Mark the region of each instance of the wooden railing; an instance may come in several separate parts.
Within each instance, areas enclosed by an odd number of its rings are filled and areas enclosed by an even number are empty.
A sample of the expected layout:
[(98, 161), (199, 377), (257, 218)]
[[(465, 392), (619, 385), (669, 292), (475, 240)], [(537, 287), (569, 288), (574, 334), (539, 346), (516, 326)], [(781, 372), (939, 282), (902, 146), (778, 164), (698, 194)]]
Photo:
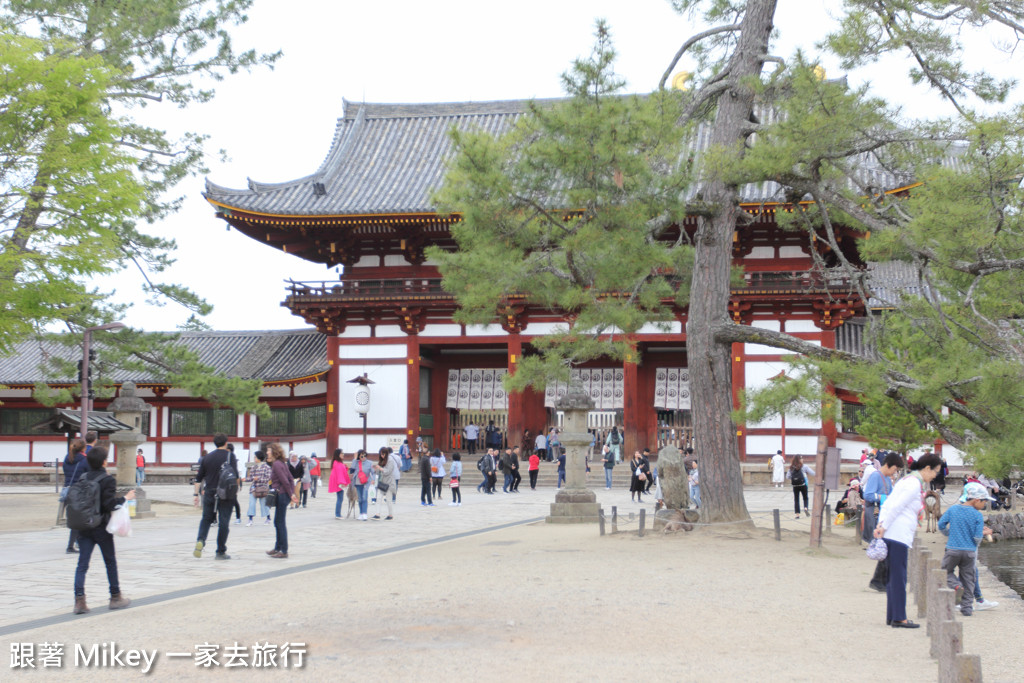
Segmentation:
[[(416, 298), (453, 299), (453, 295), (443, 289), (440, 278), (405, 278), (393, 279), (322, 281), (286, 281), (286, 288), (290, 299), (309, 299), (343, 301), (379, 299), (383, 300)], [(837, 270), (823, 273), (818, 271), (794, 271), (748, 272), (745, 276), (745, 286), (731, 290), (735, 294), (741, 294), (748, 290), (793, 291), (850, 290), (851, 280), (842, 272)]]

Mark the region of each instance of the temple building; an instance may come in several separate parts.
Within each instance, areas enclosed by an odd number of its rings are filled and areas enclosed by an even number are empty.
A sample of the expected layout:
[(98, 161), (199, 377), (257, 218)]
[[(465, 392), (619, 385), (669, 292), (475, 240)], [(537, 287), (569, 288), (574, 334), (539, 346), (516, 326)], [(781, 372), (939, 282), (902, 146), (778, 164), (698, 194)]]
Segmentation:
[[(455, 298), (442, 288), (440, 272), (423, 252), (429, 244), (456, 249), (448, 227), (459, 217), (439, 213), (430, 202), (452, 153), (449, 129), (478, 130), (501, 136), (527, 111), (527, 101), (432, 104), (346, 103), (322, 166), (308, 176), (281, 183), (249, 182), (247, 189), (230, 189), (208, 182), (205, 195), (219, 217), (250, 238), (339, 272), (331, 281), (289, 283), (283, 304), (326, 336), (329, 365), (327, 442), (350, 450), (362, 442), (362, 424), (350, 407), (355, 388), (348, 378), (365, 374), (375, 383), (366, 428), (378, 440), (421, 437), (428, 445), (459, 449), (465, 424), (497, 425), (512, 446), (558, 423), (553, 402), (566, 387), (552, 384), (546, 390), (507, 394), (500, 379), (533, 350), (533, 342), (565, 322), (559, 314), (513, 298), (490, 325), (454, 324)], [(843, 325), (866, 306), (843, 276), (829, 274), (838, 260), (823, 241), (778, 228), (776, 211), (790, 211), (776, 183), (766, 182), (742, 187), (742, 203), (751, 220), (735, 230), (733, 261), (744, 268), (746, 284), (732, 292), (731, 312), (736, 322), (780, 330), (830, 348), (843, 342)], [(600, 435), (614, 423), (624, 425), (626, 449), (688, 443), (690, 436), (685, 310), (677, 310), (667, 330), (651, 324), (635, 336), (638, 358), (583, 364), (575, 373), (596, 403), (589, 425)], [(740, 450), (744, 457), (766, 457), (781, 449), (788, 454), (812, 454), (822, 429), (832, 445), (844, 445), (836, 425), (792, 417), (739, 429)], [(735, 388), (760, 386), (785, 369), (784, 357), (775, 349), (737, 343), (732, 357)], [(863, 266), (854, 243), (861, 236), (847, 229), (838, 236), (848, 261)], [(875, 185), (897, 190), (904, 181), (873, 167)], [(692, 217), (673, 230), (694, 231), (697, 220)], [(850, 442), (847, 457), (855, 456), (863, 444)]]
[[(188, 332), (180, 338), (206, 362), (231, 376), (263, 379), (271, 420), (213, 408), (204, 401), (143, 376), (114, 375), (113, 382), (133, 380), (151, 407), (144, 448), (151, 464), (191, 465), (219, 430), (245, 450), (266, 439), (280, 440), (287, 448), (328, 455), (337, 446), (350, 453), (366, 443), (370, 452), (421, 438), (427, 447), (464, 449), (463, 430), (471, 422), (482, 428), (493, 422), (506, 445), (532, 444), (535, 436), (560, 423), (554, 402), (567, 387), (553, 383), (543, 390), (506, 393), (501, 380), (565, 319), (513, 295), (488, 326), (455, 324), (455, 299), (442, 288), (439, 270), (425, 255), (427, 245), (456, 249), (448, 227), (459, 218), (437, 212), (430, 195), (440, 186), (452, 148), (448, 133), (452, 127), (503, 135), (527, 112), (527, 101), (421, 104), (346, 103), (324, 162), (311, 175), (278, 184), (250, 181), (246, 189), (229, 189), (208, 181), (204, 195), (219, 217), (249, 238), (311, 262), (322, 263), (333, 280), (288, 283), (282, 304), (315, 329), (284, 332)], [(774, 182), (741, 187), (741, 205), (749, 217), (734, 233), (733, 260), (745, 272), (745, 282), (731, 292), (730, 311), (736, 323), (782, 331), (829, 348), (859, 351), (864, 308), (884, 307), (884, 301), (863, 301), (841, 271), (827, 241), (779, 228), (776, 214), (795, 210)], [(624, 427), (625, 450), (689, 444), (691, 437), (685, 309), (676, 309), (668, 326), (647, 325), (635, 337), (637, 357), (585, 363), (573, 372), (595, 402), (588, 424), (599, 440), (614, 423)], [(40, 379), (39, 365), (45, 353), (75, 354), (68, 350), (43, 349), (35, 342), (20, 345), (14, 355), (0, 360), (0, 419), (0, 465), (50, 462), (64, 454), (66, 438), (32, 429), (54, 411), (32, 401), (31, 386)], [(866, 443), (856, 433), (857, 397), (840, 392), (844, 407), (839, 423), (788, 416), (737, 428), (741, 458), (758, 462), (781, 450), (788, 456), (814, 454), (820, 433), (847, 458), (856, 458)], [(763, 386), (787, 371), (786, 354), (754, 344), (733, 344), (733, 391)], [(899, 264), (865, 264), (857, 253), (857, 231), (840, 229), (837, 242), (847, 261), (870, 270), (873, 290), (900, 289), (913, 279)], [(912, 183), (866, 161), (861, 171), (871, 185), (896, 193)], [(354, 409), (358, 377), (372, 381), (366, 419)], [(664, 237), (669, 240), (696, 228), (696, 218), (688, 218)], [(690, 150), (697, 155), (706, 136), (697, 133)], [(75, 381), (69, 378), (49, 384), (62, 387)]]

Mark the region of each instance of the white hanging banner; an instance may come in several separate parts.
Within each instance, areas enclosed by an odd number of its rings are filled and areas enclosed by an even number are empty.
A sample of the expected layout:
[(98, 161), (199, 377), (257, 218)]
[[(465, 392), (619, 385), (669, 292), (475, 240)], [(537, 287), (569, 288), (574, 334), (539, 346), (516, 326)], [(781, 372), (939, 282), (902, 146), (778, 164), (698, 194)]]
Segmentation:
[(689, 410), (691, 406), (690, 401), (689, 372), (687, 368), (658, 368), (656, 372), (654, 404), (655, 408), (666, 410)]
[(448, 385), (446, 397), (446, 407), (451, 409), (492, 411), (492, 410), (508, 410), (507, 394), (501, 384), (507, 369), (464, 369), (453, 369), (448, 372)]
[[(573, 370), (571, 374), (573, 381), (577, 381), (593, 401), (595, 405), (594, 410), (613, 410), (622, 409), (624, 397), (624, 372), (622, 368), (584, 368)], [(567, 393), (568, 385), (562, 382), (555, 382), (547, 386), (545, 392), (545, 407), (554, 408), (556, 401)]]

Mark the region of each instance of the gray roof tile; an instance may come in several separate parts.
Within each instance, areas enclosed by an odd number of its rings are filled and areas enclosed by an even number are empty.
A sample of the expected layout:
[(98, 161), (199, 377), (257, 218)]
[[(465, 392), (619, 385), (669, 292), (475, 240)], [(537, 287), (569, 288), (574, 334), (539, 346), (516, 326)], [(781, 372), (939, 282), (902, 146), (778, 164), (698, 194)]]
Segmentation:
[[(328, 369), (325, 336), (314, 329), (283, 331), (202, 331), (181, 333), (178, 341), (199, 355), (200, 361), (231, 377), (254, 378), (269, 381), (282, 381), (306, 377), (324, 372)], [(73, 362), (82, 356), (79, 348), (33, 341), (27, 341), (17, 345), (12, 355), (0, 358), (0, 384), (32, 384), (43, 377), (40, 367), (48, 356), (56, 356)], [(150, 374), (120, 370), (110, 374), (109, 379), (114, 382), (133, 381), (137, 383), (150, 383), (158, 380)], [(46, 378), (53, 383), (75, 383), (75, 377)]]
[[(308, 176), (276, 184), (250, 180), (246, 189), (225, 188), (207, 180), (205, 198), (241, 210), (278, 215), (321, 216), (433, 213), (435, 209), (429, 198), (442, 182), (447, 160), (452, 152), (448, 132), (453, 126), (462, 131), (479, 130), (498, 136), (508, 132), (528, 108), (529, 100), (422, 104), (344, 103), (331, 146), (320, 168)], [(867, 153), (859, 161), (854, 176), (858, 186), (886, 190), (900, 188), (912, 182), (910, 175), (892, 173)], [(742, 203), (776, 202), (785, 200), (780, 186), (773, 181), (748, 184), (739, 189)], [(710, 127), (702, 125), (689, 143), (689, 153), (696, 157), (710, 146)], [(773, 111), (758, 110), (758, 118), (766, 124), (774, 120)], [(313, 189), (316, 182), (325, 184), (325, 193), (319, 196)], [(559, 100), (535, 100), (541, 107)]]

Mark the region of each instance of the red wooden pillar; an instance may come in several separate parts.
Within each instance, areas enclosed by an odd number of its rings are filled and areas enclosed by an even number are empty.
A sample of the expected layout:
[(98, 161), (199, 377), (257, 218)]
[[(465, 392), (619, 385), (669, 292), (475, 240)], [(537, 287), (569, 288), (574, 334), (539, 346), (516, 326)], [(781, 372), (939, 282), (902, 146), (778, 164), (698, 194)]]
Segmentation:
[(327, 340), (327, 356), (328, 368), (326, 380), (326, 407), (327, 411), (326, 424), (326, 450), (325, 457), (330, 458), (339, 444), (339, 432), (340, 426), (339, 422), (340, 378), (339, 355), (340, 339), (331, 335)]
[(623, 463), (632, 457), (633, 451), (639, 448), (643, 434), (643, 427), (640, 413), (637, 356), (635, 350), (627, 354), (623, 364), (624, 377), (623, 382), (623, 416), (624, 442), (622, 450)]
[[(745, 388), (745, 352), (743, 343), (732, 343), (732, 383), (733, 405), (734, 409), (738, 409), (740, 405), (739, 393)], [(736, 434), (738, 451), (741, 462), (746, 460), (746, 435), (745, 425), (736, 425)]]
[[(508, 425), (506, 438), (510, 448), (520, 444), (523, 433), (526, 428), (524, 410), (523, 391), (508, 392)], [(510, 375), (514, 375), (522, 357), (522, 343), (519, 333), (511, 333), (508, 340), (507, 361), (507, 370)]]
[(407, 409), (406, 437), (409, 441), (410, 448), (415, 450), (415, 438), (420, 432), (419, 419), (420, 407), (420, 363), (419, 340), (416, 335), (410, 335), (407, 340)]
[[(834, 417), (831, 417), (822, 421), (822, 433), (826, 436), (828, 446), (833, 447), (837, 446), (837, 440), (838, 432)], [(825, 348), (835, 348), (835, 330), (824, 330), (821, 335), (821, 345)], [(830, 384), (826, 388), (827, 393), (831, 396), (834, 401), (838, 401), (835, 396), (835, 386)]]

